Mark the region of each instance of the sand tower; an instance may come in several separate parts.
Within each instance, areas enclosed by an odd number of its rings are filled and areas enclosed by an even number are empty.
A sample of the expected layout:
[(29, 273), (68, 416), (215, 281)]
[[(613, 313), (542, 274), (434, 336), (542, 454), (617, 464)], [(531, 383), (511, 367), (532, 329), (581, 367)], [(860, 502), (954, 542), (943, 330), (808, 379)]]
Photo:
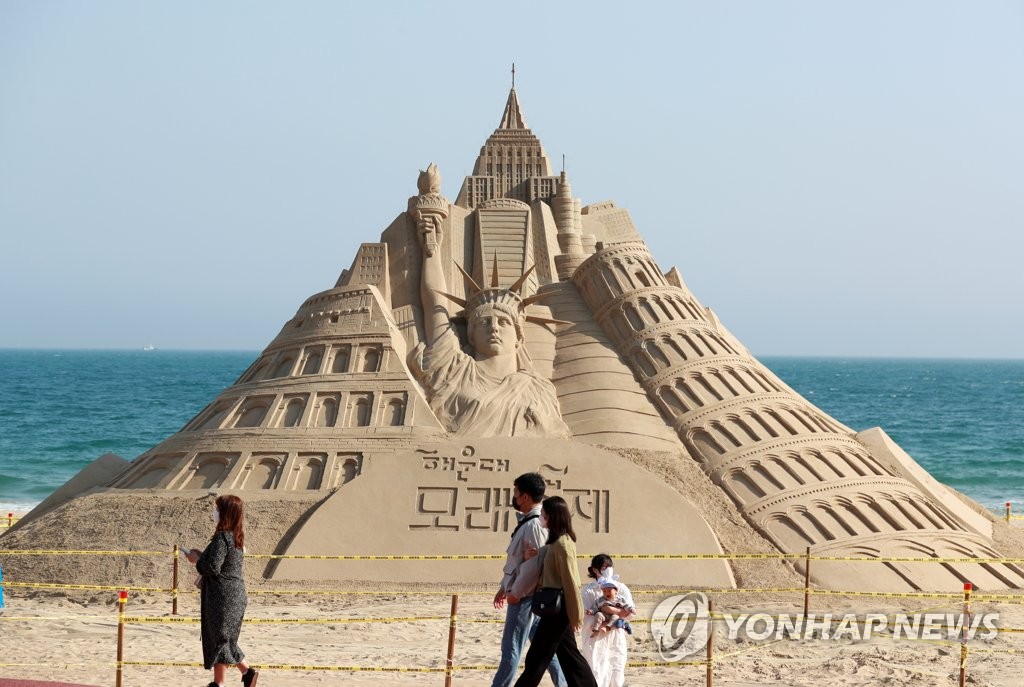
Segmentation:
[[(212, 491), (234, 491), (251, 498), (301, 494), (309, 506), (272, 545), (274, 552), (297, 554), (435, 554), (500, 553), (515, 522), (510, 504), (512, 479), (522, 472), (538, 470), (575, 511), (582, 553), (677, 553), (721, 551), (720, 535), (686, 495), (636, 457), (664, 456), (698, 489), (707, 488), (764, 550), (828, 555), (972, 558), (994, 556), (992, 522), (935, 481), (879, 429), (857, 433), (812, 405), (760, 364), (688, 290), (678, 270), (659, 268), (627, 212), (610, 201), (581, 205), (564, 170), (555, 176), (540, 140), (528, 127), (513, 87), (500, 119), (452, 204), (443, 194), (440, 171), (431, 164), (416, 180), (417, 191), (373, 243), (364, 243), (332, 288), (310, 296), (246, 371), (177, 433), (104, 478), (80, 479), (64, 499), (91, 486), (110, 494), (155, 493), (192, 499)], [(1014, 566), (981, 564), (932, 565), (832, 563), (815, 567), (815, 582), (841, 588), (951, 588), (968, 579), (981, 587), (1022, 586), (1024, 571)], [(425, 574), (480, 581), (494, 580), (493, 562), (399, 563), (286, 560), (267, 573), (281, 579), (354, 578), (421, 580)], [(631, 582), (727, 586), (734, 584), (733, 567), (724, 561), (629, 561)], [(46, 517), (58, 504), (49, 501), (25, 521)]]

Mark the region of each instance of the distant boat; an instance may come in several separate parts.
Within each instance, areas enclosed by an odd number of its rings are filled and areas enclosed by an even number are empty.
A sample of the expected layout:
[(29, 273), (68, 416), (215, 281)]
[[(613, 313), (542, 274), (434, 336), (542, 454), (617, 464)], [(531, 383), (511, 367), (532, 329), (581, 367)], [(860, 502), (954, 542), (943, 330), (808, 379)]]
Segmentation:
[(151, 344), (144, 346), (143, 350), (146, 351), (151, 351), (156, 350), (156, 347)]

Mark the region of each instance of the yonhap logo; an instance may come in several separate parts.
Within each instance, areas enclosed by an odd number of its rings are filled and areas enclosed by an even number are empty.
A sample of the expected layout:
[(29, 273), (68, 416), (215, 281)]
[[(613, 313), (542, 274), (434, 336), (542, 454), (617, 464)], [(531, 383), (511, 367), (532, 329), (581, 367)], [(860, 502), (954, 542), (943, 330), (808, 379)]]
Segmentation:
[(704, 593), (695, 592), (690, 594), (673, 596), (662, 601), (654, 610), (651, 619), (651, 631), (661, 657), (667, 661), (679, 661), (700, 651), (706, 646), (710, 629), (710, 620), (708, 610), (708, 599)]

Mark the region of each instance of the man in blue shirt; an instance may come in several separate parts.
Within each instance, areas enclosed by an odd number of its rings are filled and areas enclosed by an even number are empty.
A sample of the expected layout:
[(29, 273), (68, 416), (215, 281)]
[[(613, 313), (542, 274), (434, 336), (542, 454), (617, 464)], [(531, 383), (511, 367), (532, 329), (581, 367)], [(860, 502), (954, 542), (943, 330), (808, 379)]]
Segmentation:
[[(531, 611), (532, 595), (518, 599), (518, 603), (506, 603), (506, 599), (525, 560), (526, 549), (538, 549), (546, 543), (548, 531), (540, 525), (541, 502), (544, 498), (546, 483), (539, 473), (525, 473), (514, 480), (513, 503), (517, 511), (518, 524), (513, 532), (507, 553), (502, 580), (493, 602), (496, 609), (506, 608), (506, 615), (501, 644), (501, 658), (497, 672), (492, 683), (492, 687), (510, 687), (518, 669), (519, 661), (527, 640), (532, 634), (536, 620)], [(556, 687), (565, 687), (566, 681), (556, 658), (552, 659), (548, 671)]]

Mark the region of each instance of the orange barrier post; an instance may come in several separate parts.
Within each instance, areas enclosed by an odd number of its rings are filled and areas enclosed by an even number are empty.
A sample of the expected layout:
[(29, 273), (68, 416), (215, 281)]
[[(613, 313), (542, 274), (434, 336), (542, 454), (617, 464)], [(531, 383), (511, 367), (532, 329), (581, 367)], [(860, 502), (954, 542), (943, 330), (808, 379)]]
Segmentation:
[(1011, 520), (1011, 501), (1006, 501), (1005, 506), (1005, 519), (1008, 524)]
[(117, 650), (116, 687), (122, 687), (122, 675), (123, 653), (125, 618), (125, 611), (127, 599), (127, 591), (119, 591), (118, 602), (118, 619)]
[(708, 599), (708, 636), (706, 648), (706, 687), (712, 687), (713, 683), (713, 655), (714, 633), (713, 601)]
[(445, 687), (451, 687), (453, 669), (457, 616), (458, 598), (458, 594), (452, 594), (450, 617), (450, 625), (448, 641), (445, 677)]
[(810, 586), (810, 546), (806, 547), (804, 563), (805, 563), (804, 580), (804, 604), (803, 613), (805, 620), (808, 618), (809, 610)]
[(966, 681), (966, 674), (968, 630), (970, 623), (970, 598), (972, 590), (972, 583), (964, 583), (964, 598), (963, 623), (961, 635), (960, 669), (959, 672), (959, 687), (965, 687)]
[(178, 546), (177, 544), (172, 547), (172, 558), (173, 562), (172, 571), (172, 585), (171, 589), (172, 603), (172, 615), (177, 615), (178, 607), (178, 593), (179, 571), (179, 565)]

